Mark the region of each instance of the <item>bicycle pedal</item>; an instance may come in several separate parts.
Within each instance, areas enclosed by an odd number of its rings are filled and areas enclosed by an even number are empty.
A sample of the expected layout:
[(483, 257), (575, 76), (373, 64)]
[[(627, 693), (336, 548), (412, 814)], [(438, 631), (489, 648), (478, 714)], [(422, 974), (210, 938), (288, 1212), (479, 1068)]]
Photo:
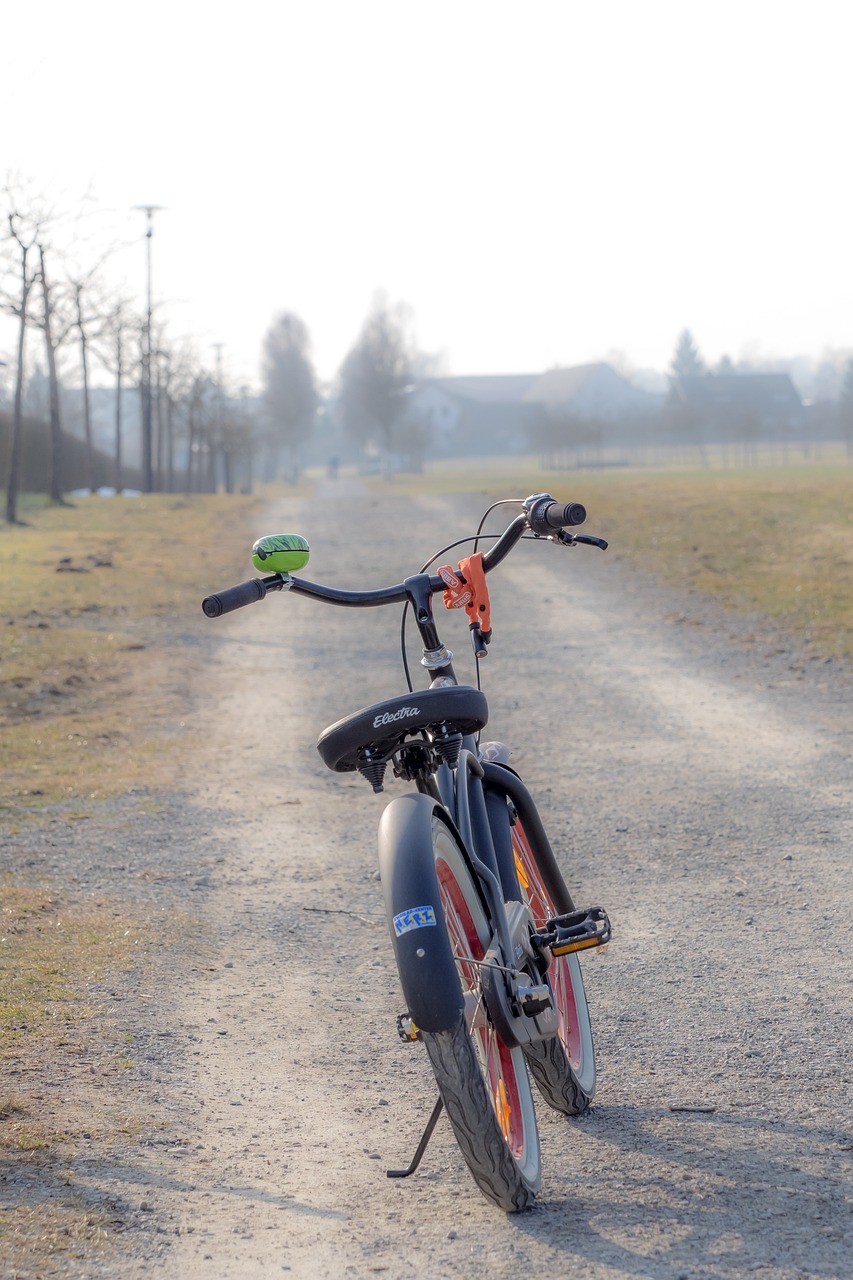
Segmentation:
[(396, 1021), (396, 1026), (398, 1034), (403, 1042), (407, 1044), (415, 1043), (422, 1039), (421, 1032), (408, 1013), (398, 1014)]
[(606, 911), (601, 907), (597, 906), (565, 914), (551, 919), (547, 922), (545, 931), (540, 934), (540, 939), (554, 956), (560, 956), (606, 944), (611, 938), (611, 926)]

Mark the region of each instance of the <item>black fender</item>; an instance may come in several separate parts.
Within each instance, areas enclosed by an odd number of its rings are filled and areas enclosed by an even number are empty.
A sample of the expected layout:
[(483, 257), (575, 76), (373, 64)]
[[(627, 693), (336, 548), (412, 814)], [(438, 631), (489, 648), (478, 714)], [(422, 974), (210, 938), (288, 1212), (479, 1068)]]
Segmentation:
[(408, 1012), (417, 1027), (428, 1032), (447, 1031), (457, 1024), (464, 1009), (461, 985), (445, 926), (434, 860), (432, 830), (433, 815), (441, 810), (433, 799), (425, 795), (412, 793), (395, 799), (384, 809), (379, 826), (379, 863), (387, 917), (398, 970)]
[(508, 764), (483, 762), (485, 787), (501, 791), (511, 799), (518, 813), (534, 854), (544, 883), (559, 914), (564, 914), (576, 911), (576, 905), (563, 877), (549, 841), (534, 801), (518, 774)]

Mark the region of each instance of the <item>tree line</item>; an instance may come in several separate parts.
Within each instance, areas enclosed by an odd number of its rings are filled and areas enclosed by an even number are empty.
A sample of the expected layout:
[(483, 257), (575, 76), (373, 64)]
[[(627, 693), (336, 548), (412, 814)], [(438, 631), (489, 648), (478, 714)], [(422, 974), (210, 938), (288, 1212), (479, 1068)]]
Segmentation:
[[(725, 353), (713, 366), (705, 361), (690, 329), (683, 329), (675, 343), (664, 386), (655, 388), (660, 404), (622, 417), (595, 417), (573, 413), (571, 405), (529, 405), (527, 439), (545, 467), (600, 465), (605, 457), (634, 461), (651, 456), (663, 459), (677, 457), (709, 464), (710, 452), (734, 465), (755, 463), (761, 455), (786, 460), (794, 449), (807, 458), (825, 442), (841, 441), (853, 463), (853, 361), (846, 352), (827, 353), (819, 366), (808, 360), (733, 360)], [(622, 353), (614, 352), (609, 362), (627, 382), (632, 381)], [(809, 383), (812, 394), (801, 400), (794, 378), (794, 365), (800, 382)]]
[(16, 522), (25, 446), (44, 434), (34, 429), (26, 406), (27, 388), (44, 384), (48, 445), (40, 459), (46, 491), (54, 502), (63, 502), (69, 487), (67, 418), (70, 400), (62, 377), (73, 379), (82, 429), (87, 487), (94, 491), (98, 477), (103, 484), (103, 432), (98, 449), (93, 424), (95, 385), (111, 384), (110, 483), (116, 493), (137, 485), (146, 491), (204, 491), (250, 489), (259, 459), (267, 476), (299, 476), (307, 443), (323, 414), (358, 447), (389, 455), (393, 446), (413, 459), (423, 456), (427, 432), (402, 411), (407, 386), (428, 369), (428, 361), (415, 347), (407, 310), (378, 296), (341, 368), (332, 409), (312, 363), (309, 331), (300, 317), (285, 311), (271, 325), (261, 349), (261, 397), (228, 383), (218, 351), (213, 367), (200, 359), (191, 340), (175, 340), (155, 308), (147, 312), (106, 282), (110, 252), (91, 244), (78, 219), (69, 221), (30, 193), (7, 186), (0, 194), (0, 309), (14, 320), (15, 350), (0, 355), (12, 382), (11, 408), (5, 415), (5, 519)]
[[(213, 366), (201, 360), (190, 339), (176, 340), (155, 309), (145, 312), (106, 282), (109, 253), (83, 233), (80, 218), (71, 222), (31, 196), (7, 186), (0, 194), (0, 306), (14, 321), (15, 349), (3, 360), (12, 375), (11, 411), (0, 415), (0, 446), (5, 417), (5, 520), (16, 522), (25, 445), (45, 433), (40, 422), (37, 433), (26, 413), (25, 392), (39, 378), (46, 388), (47, 447), (43, 446), (44, 488), (53, 502), (62, 502), (68, 490), (68, 438), (62, 424), (69, 402), (61, 376), (73, 370), (85, 458), (85, 487), (94, 490), (104, 474), (103, 449), (97, 449), (92, 417), (95, 376), (111, 383), (110, 482), (116, 493), (137, 485), (147, 491), (183, 492), (250, 489), (259, 464), (266, 478), (297, 478), (318, 425), (326, 425), (331, 441), (344, 439), (382, 465), (420, 469), (430, 439), (429, 423), (418, 419), (408, 392), (415, 381), (434, 373), (434, 361), (416, 347), (408, 308), (377, 296), (331, 387), (321, 386), (312, 360), (310, 334), (302, 318), (284, 311), (267, 330), (261, 353), (261, 396), (231, 384), (223, 372), (220, 348)], [(566, 449), (600, 451), (607, 425), (544, 412), (533, 418), (527, 443), (544, 457), (563, 455)], [(714, 370), (706, 365), (689, 330), (682, 331), (670, 365), (671, 381), (744, 372), (725, 355)], [(821, 410), (853, 451), (853, 359), (847, 364), (838, 398)], [(670, 406), (667, 419), (675, 434), (698, 435), (688, 413)], [(648, 424), (650, 436), (661, 429), (659, 421)]]
[[(106, 281), (110, 251), (91, 244), (78, 219), (71, 221), (41, 201), (8, 186), (0, 194), (0, 308), (14, 319), (15, 349), (3, 363), (12, 368), (11, 412), (6, 415), (5, 519), (16, 522), (26, 432), (34, 430), (26, 412), (25, 395), (31, 381), (45, 378), (49, 445), (41, 462), (45, 470), (44, 487), (53, 502), (62, 502), (68, 489), (68, 439), (62, 419), (68, 402), (61, 374), (71, 372), (78, 386), (86, 461), (86, 485), (94, 491), (98, 458), (93, 429), (94, 375), (112, 382), (111, 481), (117, 493), (125, 489), (127, 472), (142, 477), (145, 490), (210, 490), (218, 467), (229, 486), (238, 460), (246, 453), (249, 431), (239, 395), (229, 394), (216, 370), (204, 366), (188, 340), (175, 340), (157, 315), (148, 316)], [(138, 431), (142, 416), (139, 395), (148, 394), (153, 428), (149, 438), (133, 449), (140, 462), (128, 467), (130, 432)], [(184, 460), (178, 476), (178, 447)], [(128, 412), (136, 398), (136, 413)]]

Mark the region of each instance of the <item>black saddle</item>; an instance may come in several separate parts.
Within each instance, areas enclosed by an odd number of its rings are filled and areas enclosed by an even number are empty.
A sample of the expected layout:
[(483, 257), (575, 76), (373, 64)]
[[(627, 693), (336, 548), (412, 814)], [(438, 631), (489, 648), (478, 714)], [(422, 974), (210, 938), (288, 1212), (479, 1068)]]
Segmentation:
[(483, 692), (468, 686), (452, 686), (420, 691), (394, 697), (359, 711), (336, 722), (321, 734), (317, 746), (324, 763), (333, 771), (342, 772), (356, 771), (360, 764), (359, 753), (368, 747), (373, 754), (388, 757), (407, 736), (428, 727), (445, 724), (449, 732), (458, 732), (464, 735), (479, 732), (488, 722), (487, 700)]

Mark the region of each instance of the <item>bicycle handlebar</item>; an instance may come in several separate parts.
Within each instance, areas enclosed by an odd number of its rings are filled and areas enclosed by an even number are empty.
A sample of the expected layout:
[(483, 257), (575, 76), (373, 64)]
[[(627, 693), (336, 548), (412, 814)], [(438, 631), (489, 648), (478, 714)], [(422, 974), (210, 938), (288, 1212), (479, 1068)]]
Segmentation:
[[(291, 575), (275, 574), (262, 579), (255, 578), (207, 597), (201, 603), (206, 617), (215, 618), (264, 598), (268, 591), (288, 590), (338, 605), (353, 607), (371, 607), (394, 603), (404, 603), (410, 598), (406, 582), (370, 591), (352, 591), (325, 586)], [(579, 503), (559, 504), (548, 494), (538, 494), (524, 500), (524, 513), (514, 519), (483, 557), (483, 569), (487, 574), (500, 563), (528, 529), (539, 537), (549, 537), (566, 527), (578, 526), (586, 519), (586, 509)], [(429, 592), (435, 594), (446, 590), (446, 582), (437, 575), (429, 575)], [(597, 539), (596, 545), (607, 546)]]
[(572, 527), (582, 524), (586, 519), (586, 510), (580, 503), (570, 503), (564, 506), (554, 501), (550, 494), (539, 494), (525, 500), (524, 505), (531, 531), (539, 535), (547, 535), (567, 527)]
[(202, 603), (203, 611), (207, 617), (212, 618), (217, 617), (264, 598), (268, 589), (267, 581), (255, 578), (206, 597)]

